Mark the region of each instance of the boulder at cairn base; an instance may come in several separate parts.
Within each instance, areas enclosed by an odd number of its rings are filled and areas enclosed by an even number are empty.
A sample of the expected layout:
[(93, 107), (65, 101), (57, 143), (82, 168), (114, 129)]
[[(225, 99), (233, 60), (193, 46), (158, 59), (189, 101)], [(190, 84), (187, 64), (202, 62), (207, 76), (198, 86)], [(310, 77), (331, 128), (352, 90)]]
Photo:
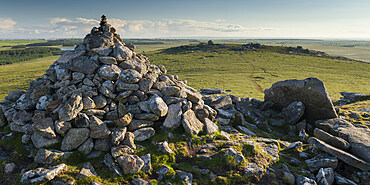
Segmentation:
[(198, 134), (198, 132), (202, 130), (204, 125), (203, 124), (203, 123), (198, 120), (194, 112), (190, 109), (183, 114), (183, 119), (182, 124), (186, 132), (187, 132), (192, 135), (194, 135)]
[(298, 101), (302, 102), (305, 106), (305, 110), (304, 117), (310, 120), (329, 119), (338, 117), (336, 113), (330, 98), (322, 81), (316, 78), (308, 78), (303, 80), (292, 80), (280, 81), (273, 84), (271, 88), (269, 88), (264, 91), (265, 95), (265, 101), (271, 101), (274, 103), (274, 107), (281, 110), (286, 107), (294, 101)]

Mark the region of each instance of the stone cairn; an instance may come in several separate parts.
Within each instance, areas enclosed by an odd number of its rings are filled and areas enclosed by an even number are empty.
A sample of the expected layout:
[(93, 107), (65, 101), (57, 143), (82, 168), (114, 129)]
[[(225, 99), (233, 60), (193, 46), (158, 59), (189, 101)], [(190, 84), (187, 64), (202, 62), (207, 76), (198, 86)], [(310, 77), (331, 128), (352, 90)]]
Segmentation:
[[(115, 28), (108, 24), (105, 16), (103, 14), (100, 26), (92, 28), (91, 33), (85, 36), (83, 43), (77, 46), (73, 52), (63, 52), (61, 57), (54, 62), (42, 77), (31, 82), (29, 87), (25, 93), (19, 90), (11, 92), (5, 100), (6, 108), (4, 121), (9, 123), (11, 130), (24, 133), (23, 142), (32, 141), (36, 148), (44, 148), (61, 142), (60, 151), (69, 151), (78, 150), (87, 155), (94, 151), (111, 151), (112, 156), (120, 162), (124, 161), (122, 154), (127, 153), (132, 153), (136, 146), (133, 140), (142, 141), (147, 140), (155, 134), (153, 127), (157, 120), (167, 129), (174, 129), (181, 126), (190, 134), (194, 135), (203, 129), (203, 124), (195, 115), (194, 110), (201, 109), (208, 113), (202, 119), (209, 118), (213, 119), (215, 111), (211, 107), (204, 105), (201, 94), (194, 89), (186, 85), (186, 81), (179, 80), (177, 76), (167, 74), (164, 66), (152, 65), (145, 56), (135, 53), (133, 45), (126, 45), (116, 32)], [(138, 157), (129, 155), (124, 157), (141, 161)], [(128, 169), (124, 172), (133, 173), (141, 169)], [(36, 154), (35, 161), (48, 161), (45, 159), (38, 159)]]

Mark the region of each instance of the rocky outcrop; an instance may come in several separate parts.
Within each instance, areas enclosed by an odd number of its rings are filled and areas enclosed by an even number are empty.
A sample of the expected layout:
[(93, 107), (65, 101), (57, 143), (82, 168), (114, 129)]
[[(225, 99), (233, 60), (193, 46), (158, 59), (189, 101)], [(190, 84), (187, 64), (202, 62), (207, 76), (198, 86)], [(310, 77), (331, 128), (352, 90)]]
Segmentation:
[(274, 103), (274, 107), (281, 110), (286, 107), (290, 104), (295, 101), (299, 101), (303, 103), (305, 107), (305, 111), (304, 116), (307, 119), (314, 120), (336, 118), (337, 116), (332, 103), (324, 85), (323, 82), (316, 78), (309, 78), (302, 80), (289, 80), (277, 82), (275, 83), (269, 88), (264, 91), (265, 95), (265, 101), (270, 101)]
[(333, 135), (343, 139), (344, 140), (349, 143), (350, 147), (349, 152), (363, 159), (369, 163), (370, 161), (370, 156), (368, 155), (370, 152), (370, 133), (368, 128), (357, 126), (343, 119), (337, 118), (333, 119), (325, 120), (320, 120), (315, 122), (316, 127), (317, 127)]

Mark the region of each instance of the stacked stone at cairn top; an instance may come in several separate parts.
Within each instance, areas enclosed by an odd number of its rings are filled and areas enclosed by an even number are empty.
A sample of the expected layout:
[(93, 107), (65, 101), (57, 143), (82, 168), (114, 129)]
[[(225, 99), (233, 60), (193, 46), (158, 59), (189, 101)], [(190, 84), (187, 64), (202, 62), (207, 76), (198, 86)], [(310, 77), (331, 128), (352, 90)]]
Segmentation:
[[(126, 157), (136, 148), (134, 140), (143, 141), (149, 139), (155, 134), (154, 124), (159, 124), (161, 128), (170, 130), (182, 126), (189, 133), (194, 135), (203, 129), (204, 123), (214, 119), (217, 112), (203, 103), (202, 96), (197, 91), (186, 85), (186, 81), (179, 80), (177, 76), (166, 74), (166, 69), (162, 66), (152, 65), (145, 56), (134, 52), (133, 46), (125, 44), (112, 26), (107, 23), (106, 17), (102, 15), (102, 20), (99, 28), (94, 27), (84, 39), (83, 43), (77, 46), (74, 51), (64, 52), (61, 57), (54, 62), (42, 77), (32, 81), (26, 92), (18, 90), (8, 94), (0, 109), (4, 112), (4, 119), (10, 126), (11, 130), (24, 133), (23, 143), (32, 142), (36, 148), (43, 148), (61, 142), (61, 150), (66, 151), (79, 150), (87, 155), (93, 151), (108, 151), (120, 164), (125, 165), (124, 157), (142, 160), (134, 156)], [(198, 115), (197, 111), (203, 113)]]

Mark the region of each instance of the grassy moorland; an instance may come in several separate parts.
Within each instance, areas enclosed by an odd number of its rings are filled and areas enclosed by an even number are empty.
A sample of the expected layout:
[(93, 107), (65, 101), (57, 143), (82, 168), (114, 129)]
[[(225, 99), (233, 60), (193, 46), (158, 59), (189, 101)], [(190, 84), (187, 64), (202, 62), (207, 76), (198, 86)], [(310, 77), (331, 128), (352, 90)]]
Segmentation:
[[(340, 96), (339, 92), (344, 91), (356, 91), (366, 93), (370, 93), (370, 64), (349, 61), (329, 59), (303, 55), (282, 54), (269, 50), (262, 49), (257, 51), (229, 51), (226, 49), (222, 49), (215, 52), (211, 50), (207, 51), (192, 51), (169, 54), (165, 54), (157, 51), (147, 54), (153, 63), (165, 65), (170, 74), (176, 74), (182, 79), (188, 80), (189, 85), (197, 89), (209, 87), (221, 88), (231, 90), (231, 94), (237, 95), (243, 97), (251, 97), (263, 99), (263, 90), (271, 86), (274, 82), (289, 79), (304, 79), (310, 77), (316, 77), (324, 82), (331, 97), (337, 100)], [(206, 57), (211, 55), (215, 57)]]
[[(224, 49), (201, 51), (182, 51), (170, 54), (161, 52), (165, 48), (173, 47), (184, 44), (189, 44), (189, 41), (164, 41), (160, 44), (142, 44), (136, 45), (138, 54), (145, 50), (145, 53), (154, 64), (162, 64), (166, 66), (169, 74), (174, 74), (188, 81), (189, 85), (197, 89), (210, 87), (221, 88), (231, 90), (231, 94), (237, 95), (243, 97), (251, 97), (263, 99), (263, 90), (271, 86), (274, 82), (289, 79), (303, 79), (309, 77), (316, 77), (324, 82), (331, 97), (335, 99), (339, 99), (341, 91), (356, 91), (366, 93), (370, 93), (370, 64), (341, 60), (322, 58), (304, 55), (282, 54), (276, 52), (270, 49), (261, 49), (257, 51), (231, 51)], [(0, 100), (4, 98), (7, 92), (19, 89), (26, 89), (29, 82), (37, 77), (42, 75), (49, 66), (59, 56), (52, 56), (38, 59), (23, 63), (0, 66)]]
[(5, 65), (0, 66), (0, 100), (3, 100), (6, 94), (11, 91), (18, 89), (26, 90), (29, 86), (29, 82), (37, 78), (42, 76), (49, 67), (59, 56), (51, 56), (47, 57), (31, 60), (27, 62), (13, 64)]

